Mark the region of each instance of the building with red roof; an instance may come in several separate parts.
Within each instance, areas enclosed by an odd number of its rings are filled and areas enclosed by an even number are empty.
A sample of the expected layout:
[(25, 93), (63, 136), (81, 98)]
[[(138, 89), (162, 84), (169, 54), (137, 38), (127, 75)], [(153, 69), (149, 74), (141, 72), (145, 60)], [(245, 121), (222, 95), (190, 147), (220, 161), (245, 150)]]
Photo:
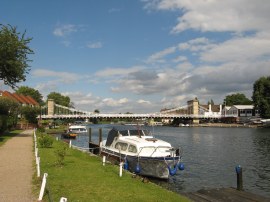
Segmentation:
[(32, 107), (39, 106), (39, 103), (30, 96), (26, 96), (19, 94), (15, 93), (11, 93), (7, 91), (1, 91), (0, 89), (0, 97), (3, 96), (3, 97), (7, 97), (14, 100), (15, 101), (19, 103), (23, 106), (30, 106)]

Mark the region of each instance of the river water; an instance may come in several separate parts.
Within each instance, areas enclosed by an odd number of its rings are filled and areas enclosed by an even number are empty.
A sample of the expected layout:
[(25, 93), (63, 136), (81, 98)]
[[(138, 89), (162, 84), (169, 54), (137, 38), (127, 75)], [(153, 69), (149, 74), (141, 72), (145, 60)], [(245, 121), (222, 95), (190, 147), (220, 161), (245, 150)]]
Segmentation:
[[(169, 182), (159, 181), (155, 182), (162, 186), (179, 193), (196, 191), (202, 189), (236, 187), (236, 179), (235, 166), (240, 165), (243, 169), (243, 182), (244, 190), (264, 196), (270, 197), (270, 129), (257, 128), (225, 128), (203, 127), (174, 127), (158, 126), (153, 128), (149, 128), (153, 133), (155, 137), (170, 142), (174, 147), (183, 147), (183, 156), (182, 161), (185, 165), (185, 171), (180, 171), (174, 176), (170, 177)], [(103, 138), (106, 138), (107, 133), (114, 125), (89, 125), (92, 129), (92, 141), (98, 142), (98, 129), (103, 128)], [(88, 147), (88, 135), (80, 135), (71, 143), (77, 146), (84, 147)]]

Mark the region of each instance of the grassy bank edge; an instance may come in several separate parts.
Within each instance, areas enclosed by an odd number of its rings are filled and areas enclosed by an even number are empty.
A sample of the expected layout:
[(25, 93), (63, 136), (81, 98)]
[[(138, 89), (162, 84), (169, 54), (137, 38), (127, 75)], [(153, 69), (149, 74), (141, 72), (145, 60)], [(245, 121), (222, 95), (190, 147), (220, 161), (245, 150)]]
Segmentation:
[[(49, 193), (45, 192), (44, 201), (50, 201), (49, 197), (54, 201), (58, 201), (63, 196), (68, 198), (68, 201), (138, 201), (189, 201), (188, 199), (176, 193), (167, 190), (153, 183), (143, 183), (140, 178), (132, 178), (130, 172), (124, 172), (121, 178), (119, 176), (119, 168), (120, 167), (108, 164), (106, 166), (102, 166), (100, 157), (92, 156), (77, 150), (68, 148), (67, 144), (60, 141), (54, 140), (52, 148), (39, 148), (39, 152), (41, 160), (41, 178), (32, 181), (36, 186), (40, 186), (42, 177), (44, 172), (48, 173), (47, 189), (49, 187)], [(67, 152), (64, 161), (64, 165), (60, 166), (56, 164), (57, 160), (56, 152), (64, 148), (65, 146)], [(38, 188), (33, 190), (36, 196), (37, 194)]]

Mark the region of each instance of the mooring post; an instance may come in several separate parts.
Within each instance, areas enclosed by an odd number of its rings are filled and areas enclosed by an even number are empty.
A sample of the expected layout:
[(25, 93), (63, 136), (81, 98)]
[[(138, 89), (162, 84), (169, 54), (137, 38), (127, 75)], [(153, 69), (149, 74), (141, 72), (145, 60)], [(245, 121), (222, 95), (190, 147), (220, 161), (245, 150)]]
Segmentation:
[(90, 127), (88, 131), (89, 137), (89, 142), (91, 142), (91, 139), (92, 131)]
[(242, 191), (243, 189), (243, 184), (242, 171), (242, 167), (239, 165), (235, 167), (236, 172), (237, 176), (237, 190)]
[(102, 159), (103, 165), (104, 166), (105, 166), (106, 160), (106, 156), (103, 156), (103, 161)]
[(99, 128), (99, 146), (101, 144), (102, 140), (102, 128)]
[(120, 165), (119, 173), (119, 177), (122, 177), (122, 174), (123, 170), (122, 172), (123, 168), (123, 162), (120, 162), (119, 167)]

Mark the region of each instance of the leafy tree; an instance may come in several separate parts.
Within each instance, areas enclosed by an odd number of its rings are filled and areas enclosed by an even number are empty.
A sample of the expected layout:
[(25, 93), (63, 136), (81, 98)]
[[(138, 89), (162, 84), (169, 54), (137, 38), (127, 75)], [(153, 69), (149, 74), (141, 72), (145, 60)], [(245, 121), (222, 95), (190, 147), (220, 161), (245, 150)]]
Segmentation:
[(224, 98), (224, 103), (227, 103), (225, 104), (229, 106), (236, 105), (248, 105), (252, 104), (252, 101), (250, 99), (246, 98), (246, 96), (244, 94), (240, 93), (235, 93), (237, 94), (233, 94), (226, 96), (225, 100)]
[(40, 111), (39, 108), (27, 106), (23, 106), (21, 110), (21, 112), (24, 118), (30, 123), (36, 123), (38, 122), (37, 118), (38, 116)]
[(214, 102), (212, 98), (211, 101), (208, 101), (208, 106), (209, 104), (214, 105)]
[(17, 94), (21, 94), (26, 96), (30, 96), (34, 99), (41, 105), (45, 104), (44, 103), (42, 99), (43, 97), (38, 90), (36, 90), (33, 88), (31, 88), (26, 86), (23, 86), (19, 87), (16, 91)]
[(28, 45), (33, 38), (25, 38), (25, 31), (21, 36), (21, 33), (17, 32), (17, 28), (10, 25), (4, 25), (0, 24), (0, 80), (3, 80), (5, 84), (15, 89), (17, 83), (21, 82), (26, 80), (26, 74), (30, 71), (30, 67), (28, 64), (31, 60), (28, 59), (28, 54), (33, 54), (33, 52)]
[(3, 115), (12, 115), (16, 114), (17, 116), (20, 107), (18, 103), (10, 98), (6, 97), (0, 97), (0, 114)]
[(0, 131), (4, 131), (8, 128), (16, 125), (18, 117), (19, 111), (20, 113), (20, 108), (19, 104), (15, 101), (9, 98), (5, 97), (0, 97)]
[(70, 107), (71, 105), (70, 98), (68, 96), (64, 96), (59, 93), (55, 92), (51, 92), (47, 97), (47, 99), (53, 99), (55, 103), (63, 106)]
[(94, 112), (95, 113), (99, 114), (101, 112), (97, 109), (95, 109)]
[(252, 98), (254, 103), (255, 108), (259, 109), (259, 112), (262, 118), (270, 118), (270, 76), (268, 77), (262, 77), (255, 82), (253, 88), (253, 94)]

